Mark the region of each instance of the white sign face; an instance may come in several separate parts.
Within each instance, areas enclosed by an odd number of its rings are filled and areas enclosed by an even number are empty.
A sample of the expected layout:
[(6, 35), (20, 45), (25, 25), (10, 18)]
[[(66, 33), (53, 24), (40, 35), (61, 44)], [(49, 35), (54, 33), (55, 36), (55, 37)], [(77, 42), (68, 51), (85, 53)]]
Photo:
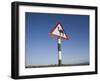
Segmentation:
[(60, 38), (67, 39), (68, 39), (68, 38), (65, 32), (64, 31), (63, 27), (62, 27), (61, 23), (57, 23), (57, 25), (51, 30), (50, 35), (56, 36)]

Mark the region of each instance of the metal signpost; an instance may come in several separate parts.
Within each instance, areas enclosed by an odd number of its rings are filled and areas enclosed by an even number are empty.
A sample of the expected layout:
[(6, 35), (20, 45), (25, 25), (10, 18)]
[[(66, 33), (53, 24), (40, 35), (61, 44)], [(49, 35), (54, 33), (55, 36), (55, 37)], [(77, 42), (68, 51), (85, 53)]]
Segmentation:
[(55, 26), (50, 32), (50, 35), (56, 36), (58, 40), (58, 66), (61, 66), (62, 64), (62, 57), (61, 44), (61, 39), (68, 39), (68, 37), (64, 31), (63, 27), (59, 21)]

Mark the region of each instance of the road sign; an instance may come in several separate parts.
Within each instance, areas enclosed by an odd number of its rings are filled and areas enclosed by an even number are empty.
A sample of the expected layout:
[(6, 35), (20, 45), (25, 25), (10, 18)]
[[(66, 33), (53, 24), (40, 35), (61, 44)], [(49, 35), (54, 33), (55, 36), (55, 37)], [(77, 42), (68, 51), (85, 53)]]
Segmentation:
[(58, 66), (61, 66), (62, 64), (62, 56), (61, 43), (61, 39), (63, 38), (64, 39), (68, 39), (68, 37), (64, 31), (63, 27), (59, 21), (55, 26), (50, 32), (50, 35), (57, 36), (58, 38)]
[(55, 26), (50, 32), (50, 35), (57, 36), (59, 38), (64, 39), (68, 39), (68, 37), (64, 31), (63, 27), (59, 21)]

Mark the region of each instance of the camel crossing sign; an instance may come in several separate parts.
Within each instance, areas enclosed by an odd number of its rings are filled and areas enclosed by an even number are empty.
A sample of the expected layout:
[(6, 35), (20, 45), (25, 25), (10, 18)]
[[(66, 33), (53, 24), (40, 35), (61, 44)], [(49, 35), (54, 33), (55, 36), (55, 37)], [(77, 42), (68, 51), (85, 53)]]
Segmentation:
[(64, 39), (68, 39), (67, 35), (64, 31), (63, 27), (59, 21), (55, 26), (50, 32), (50, 35), (57, 36), (59, 38)]
[(68, 39), (68, 37), (63, 28), (63, 27), (59, 21), (55, 26), (50, 32), (50, 35), (56, 36), (58, 39), (58, 66), (61, 66), (62, 64), (62, 57), (61, 44), (61, 39)]

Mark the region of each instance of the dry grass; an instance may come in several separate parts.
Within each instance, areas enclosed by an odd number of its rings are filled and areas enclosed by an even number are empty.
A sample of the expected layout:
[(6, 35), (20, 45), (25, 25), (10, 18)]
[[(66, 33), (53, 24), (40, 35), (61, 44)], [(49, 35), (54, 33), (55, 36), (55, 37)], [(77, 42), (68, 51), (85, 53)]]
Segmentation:
[(24, 67), (27, 68), (35, 68), (48, 67), (56, 67), (69, 66), (78, 66), (89, 65), (89, 63), (85, 63), (81, 64), (63, 64), (60, 66), (56, 64), (44, 65), (38, 65), (32, 66), (32, 65)]

